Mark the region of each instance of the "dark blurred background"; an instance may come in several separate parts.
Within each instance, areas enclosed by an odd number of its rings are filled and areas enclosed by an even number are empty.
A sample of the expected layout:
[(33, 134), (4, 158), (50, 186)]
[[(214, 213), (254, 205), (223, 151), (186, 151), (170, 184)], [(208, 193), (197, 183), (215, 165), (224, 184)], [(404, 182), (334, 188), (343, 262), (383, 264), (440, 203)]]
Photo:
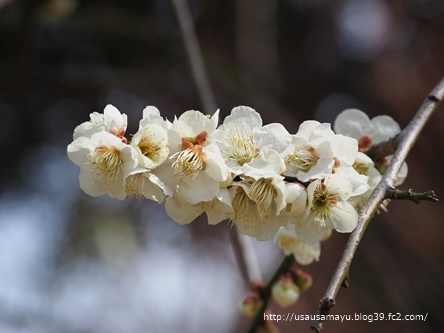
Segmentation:
[[(251, 320), (239, 314), (239, 304), (247, 289), (238, 268), (225, 223), (207, 227), (205, 219), (199, 219), (188, 226), (179, 226), (165, 215), (163, 207), (147, 200), (118, 202), (107, 197), (91, 198), (80, 191), (77, 178), (79, 170), (66, 157), (66, 147), (72, 140), (72, 130), (94, 111), (102, 112), (109, 102), (129, 117), (128, 133), (135, 133), (145, 105), (156, 105), (168, 119), (189, 109), (202, 110), (174, 13), (168, 1), (68, 0), (30, 1), (0, 0), (0, 219), (0, 332), (67, 333), (244, 332)], [(218, 108), (224, 118), (236, 105), (248, 105), (259, 111), (265, 123), (280, 122), (293, 134), (301, 122), (310, 118), (329, 123), (345, 108), (360, 108), (370, 116), (389, 114), (404, 128), (434, 85), (444, 76), (444, 0), (220, 0), (214, 1), (192, 0), (189, 4)], [(441, 203), (391, 202), (388, 213), (377, 215), (370, 225), (350, 269), (350, 288), (341, 290), (332, 314), (378, 313), (427, 314), (427, 321), (328, 322), (324, 332), (437, 332), (442, 330), (444, 303), (444, 210)], [(422, 191), (433, 189), (442, 200), (444, 177), (442, 170), (444, 109), (441, 105), (408, 157), (409, 175), (402, 187)], [(336, 234), (322, 246), (321, 261), (305, 268), (313, 275), (314, 285), (293, 307), (282, 310), (273, 305), (274, 313), (314, 314), (337, 263), (347, 236)], [(254, 242), (264, 276), (268, 280), (283, 256), (273, 241)], [(282, 332), (310, 332), (310, 322), (279, 323)]]

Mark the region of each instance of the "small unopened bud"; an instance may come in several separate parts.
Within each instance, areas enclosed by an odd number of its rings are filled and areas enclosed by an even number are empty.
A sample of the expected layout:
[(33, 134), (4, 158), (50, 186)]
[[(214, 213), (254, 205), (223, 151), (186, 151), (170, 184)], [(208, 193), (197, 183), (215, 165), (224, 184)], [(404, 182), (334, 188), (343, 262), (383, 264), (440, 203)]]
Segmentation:
[(372, 142), (371, 138), (368, 136), (362, 136), (358, 141), (358, 150), (361, 152), (365, 152), (370, 149), (373, 143)]
[(287, 307), (293, 304), (298, 300), (300, 292), (299, 287), (295, 284), (290, 276), (281, 276), (280, 278), (272, 287), (271, 293), (276, 303), (282, 307)]
[(262, 298), (261, 298), (259, 293), (254, 291), (249, 291), (248, 293), (243, 300), (241, 304), (241, 310), (244, 315), (252, 317), (255, 316), (263, 304)]
[(295, 269), (291, 271), (292, 278), (295, 283), (299, 288), (301, 292), (308, 290), (312, 285), (313, 282), (312, 277), (310, 274), (300, 269)]

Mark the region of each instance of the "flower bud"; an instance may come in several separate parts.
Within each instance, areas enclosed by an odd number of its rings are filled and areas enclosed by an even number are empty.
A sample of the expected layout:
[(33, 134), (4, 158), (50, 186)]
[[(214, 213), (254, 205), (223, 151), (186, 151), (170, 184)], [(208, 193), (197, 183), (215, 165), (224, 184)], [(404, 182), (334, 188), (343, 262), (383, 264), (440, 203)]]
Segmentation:
[(241, 310), (244, 315), (252, 317), (255, 316), (263, 304), (262, 298), (261, 298), (259, 293), (255, 291), (249, 291), (248, 293), (243, 300), (241, 304)]
[(293, 281), (291, 277), (287, 276), (281, 276), (280, 278), (272, 287), (271, 293), (276, 303), (282, 307), (287, 307), (293, 304), (298, 300), (300, 292), (299, 288)]
[(308, 290), (312, 285), (313, 281), (312, 280), (312, 276), (308, 273), (300, 269), (295, 269), (291, 271), (291, 274), (294, 282), (299, 288), (301, 292)]

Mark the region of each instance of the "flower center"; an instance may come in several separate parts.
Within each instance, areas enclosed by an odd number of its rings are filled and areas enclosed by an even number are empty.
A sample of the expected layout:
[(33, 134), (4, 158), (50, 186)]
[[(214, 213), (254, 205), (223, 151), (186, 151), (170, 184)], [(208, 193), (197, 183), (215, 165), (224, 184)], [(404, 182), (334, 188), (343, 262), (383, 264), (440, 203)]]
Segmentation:
[(175, 162), (172, 164), (172, 168), (175, 170), (174, 175), (183, 178), (189, 176), (191, 180), (195, 179), (200, 171), (204, 170), (205, 166), (204, 158), (201, 146), (197, 145), (190, 148), (188, 148), (174, 154), (169, 158), (173, 159), (176, 158)]
[(252, 135), (242, 135), (237, 127), (236, 130), (228, 132), (228, 145), (230, 152), (230, 156), (227, 158), (236, 162), (241, 166), (251, 161), (257, 156), (258, 152), (254, 144), (254, 140)]
[(289, 154), (285, 160), (287, 171), (294, 173), (303, 172), (307, 172), (317, 163), (318, 157), (315, 153), (313, 148), (310, 148), (306, 150), (298, 150), (291, 154)]
[(143, 136), (137, 145), (141, 151), (143, 155), (151, 160), (157, 160), (160, 154), (161, 148), (158, 144), (153, 142), (150, 138), (149, 136)]
[(325, 226), (325, 221), (331, 214), (331, 208), (335, 206), (338, 201), (338, 197), (336, 193), (331, 193), (327, 190), (327, 186), (321, 182), (317, 184), (315, 191), (314, 189), (312, 204), (310, 211), (313, 215), (315, 223), (319, 222), (321, 227)]
[(125, 191), (128, 197), (135, 195), (136, 199), (138, 200), (142, 199), (145, 180), (145, 178), (142, 173), (139, 173), (128, 176), (126, 179), (125, 187)]
[(273, 202), (273, 200), (276, 194), (276, 190), (272, 187), (271, 180), (262, 178), (253, 182), (249, 189), (249, 197), (256, 203), (260, 213), (267, 217), (268, 217), (268, 213)]
[(94, 180), (97, 181), (100, 176), (106, 175), (107, 179), (106, 181), (109, 185), (113, 183), (117, 180), (118, 175), (123, 165), (121, 154), (119, 149), (113, 146), (110, 147), (103, 145), (96, 147), (95, 151), (92, 154), (91, 163), (94, 167)]
[(363, 175), (367, 175), (369, 169), (365, 164), (357, 162), (354, 162), (353, 167), (359, 174)]

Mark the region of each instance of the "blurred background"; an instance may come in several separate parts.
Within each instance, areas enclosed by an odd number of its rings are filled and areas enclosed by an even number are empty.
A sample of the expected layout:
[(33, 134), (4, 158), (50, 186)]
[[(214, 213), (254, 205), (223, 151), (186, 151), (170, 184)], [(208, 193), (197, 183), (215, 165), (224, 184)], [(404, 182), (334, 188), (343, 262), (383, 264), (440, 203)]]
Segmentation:
[[(130, 118), (127, 133), (135, 133), (145, 105), (156, 105), (169, 120), (189, 109), (204, 110), (194, 83), (175, 16), (169, 1), (103, 0), (0, 0), (0, 229), (0, 332), (44, 333), (245, 332), (251, 320), (240, 314), (239, 303), (248, 289), (238, 267), (225, 223), (208, 227), (204, 218), (181, 227), (167, 217), (162, 206), (147, 200), (114, 200), (107, 197), (91, 198), (78, 189), (78, 169), (65, 155), (75, 126), (89, 119), (90, 112), (101, 111), (111, 103)], [(236, 105), (249, 105), (261, 113), (264, 123), (281, 122), (293, 134), (303, 120), (312, 119), (330, 123), (343, 108), (359, 108), (371, 116), (388, 113), (404, 128), (432, 88), (444, 75), (444, 2), (440, 0), (190, 0), (189, 4), (218, 108), (224, 118)], [(391, 202), (388, 213), (378, 215), (370, 224), (350, 270), (350, 288), (341, 290), (332, 313), (345, 315), (381, 313), (428, 314), (426, 322), (327, 322), (325, 332), (383, 331), (398, 332), (441, 332), (444, 297), (444, 210), (441, 203)], [(442, 170), (444, 107), (440, 106), (407, 159), (410, 174), (401, 188), (420, 191), (433, 189), (443, 201), (444, 174)], [(272, 304), (274, 313), (314, 314), (337, 263), (348, 236), (336, 234), (322, 246), (321, 261), (304, 268), (314, 277), (314, 285), (293, 307), (283, 310)], [(273, 242), (254, 242), (263, 275), (267, 280), (284, 256)], [(310, 332), (310, 322), (277, 323), (282, 332)]]

